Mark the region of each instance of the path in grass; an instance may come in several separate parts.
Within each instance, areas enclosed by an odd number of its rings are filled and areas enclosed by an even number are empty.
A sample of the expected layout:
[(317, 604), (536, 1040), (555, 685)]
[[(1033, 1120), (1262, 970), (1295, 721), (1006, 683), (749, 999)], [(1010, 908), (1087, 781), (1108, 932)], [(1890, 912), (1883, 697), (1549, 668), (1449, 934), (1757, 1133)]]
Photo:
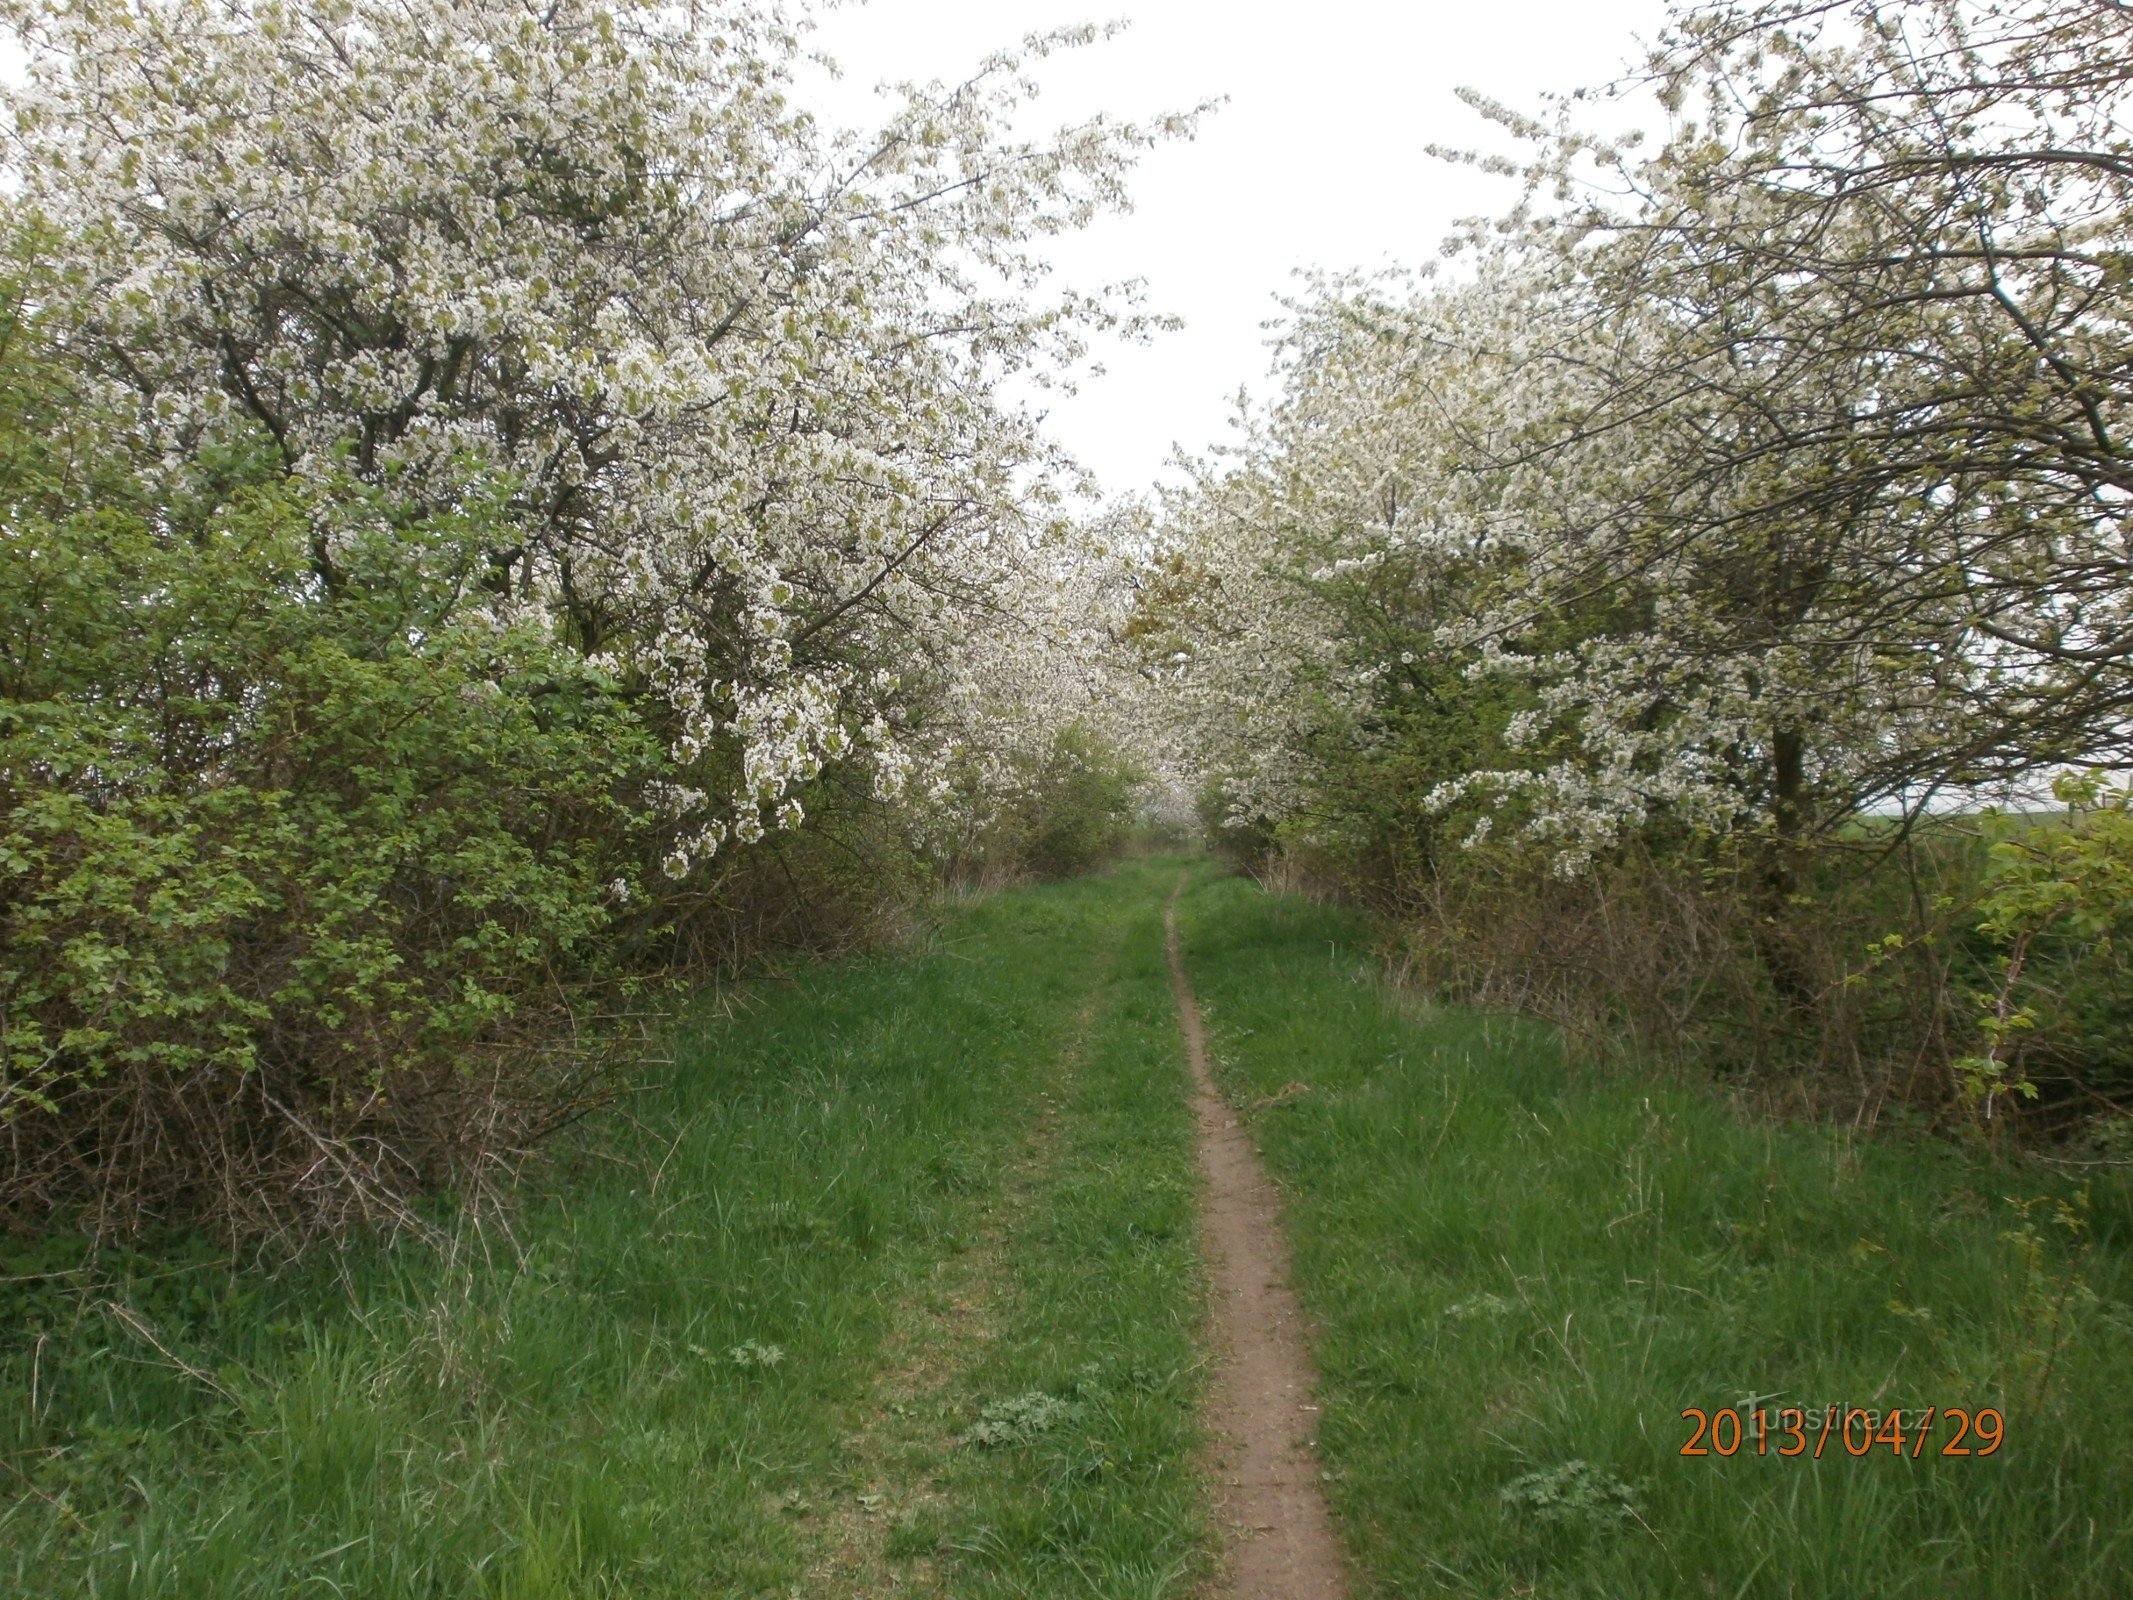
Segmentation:
[[(1317, 1442), (1357, 1594), (1610, 1600), (2124, 1600), (2133, 1581), (2133, 1184), (2124, 1170), (2063, 1171), (1947, 1141), (1760, 1119), (1703, 1079), (1575, 1067), (1547, 1030), (1386, 993), (1365, 926), (1339, 911), (1197, 871), (1177, 910), (1220, 1084), (1280, 1186), (1296, 1291), (1311, 1322), (1324, 1411)], [(1876, 1437), (1787, 1435), (1785, 1407), (1820, 1422), (1830, 1406), (1875, 1413)], [(1961, 1438), (1949, 1407), (2004, 1416), (2003, 1443)], [(1748, 1418), (1691, 1454), (1695, 1410)], [(1902, 1451), (1887, 1416), (1904, 1411)]]
[[(1704, 1083), (1572, 1070), (1545, 1031), (1388, 997), (1356, 921), (1194, 865), (1165, 938), (1176, 860), (948, 907), (910, 946), (756, 985), (736, 1015), (678, 1031), (674, 1064), (540, 1179), (503, 1228), (440, 1215), (450, 1245), (366, 1251), (270, 1276), (178, 1244), (104, 1261), (0, 1243), (0, 1596), (207, 1600), (341, 1593), (370, 1600), (883, 1600), (1182, 1600), (1201, 1593), (1329, 1595), (1343, 1574), (1300, 1440), (1312, 1433), (1295, 1307), (1264, 1293), (1280, 1274), (1270, 1172), (1324, 1404), (1315, 1443), (1353, 1594), (1492, 1600), (2121, 1600), (2133, 1541), (2133, 1187), (2122, 1172), (2064, 1176), (1949, 1144), (1752, 1120)], [(2003, 1410), (2004, 1447), (1958, 1457), (1841, 1443), (1684, 1457), (1682, 1410), (1829, 1405)], [(1179, 1048), (1181, 1022), (1199, 1075), (1205, 1168)], [(1210, 1428), (1228, 1444), (1228, 1470), (1208, 1472)]]
[(751, 986), (736, 1015), (677, 1030), (674, 1061), (580, 1148), (546, 1171), (505, 1228), (447, 1221), (452, 1247), (366, 1251), (271, 1276), (186, 1249), (92, 1263), (0, 1255), (0, 1596), (207, 1600), (337, 1593), (372, 1600), (772, 1600), (913, 1595), (1151, 1600), (1185, 1594), (1208, 1566), (1191, 1123), (1164, 963), (1161, 914), (1174, 863), (948, 907), (913, 945)]
[(1166, 953), (1195, 1097), (1199, 1159), (1205, 1192), (1202, 1231), (1209, 1260), (1211, 1329), (1221, 1355), (1209, 1404), (1221, 1515), (1230, 1541), (1230, 1590), (1242, 1600), (1334, 1600), (1345, 1593), (1338, 1545), (1328, 1514), (1315, 1447), (1316, 1387), (1281, 1233), (1279, 1200), (1246, 1130), (1221, 1097), (1212, 1077), (1200, 1014), (1180, 950), (1176, 906), (1190, 875), (1182, 873), (1165, 909)]
[(871, 1596), (942, 1589), (946, 1577), (936, 1552), (912, 1547), (906, 1531), (924, 1519), (937, 1522), (950, 1513), (941, 1479), (951, 1451), (957, 1448), (957, 1403), (972, 1382), (981, 1349), (1000, 1335), (1002, 1289), (1010, 1253), (1029, 1223), (1033, 1203), (1050, 1185), (1059, 1157), (1061, 1098), (1079, 1078), (1089, 1033), (1114, 972), (1122, 927), (1102, 933), (1103, 952), (1083, 1004), (1066, 1031), (1049, 1085), (1040, 1095), (1022, 1147), (1005, 1173), (985, 1223), (964, 1251), (937, 1261), (923, 1284), (892, 1311), (892, 1324), (883, 1343), (883, 1367), (859, 1421), (843, 1440), (839, 1489), (819, 1527), (819, 1551), (810, 1566), (806, 1592), (815, 1596)]
[(1144, 1600), (1186, 1595), (1209, 1566), (1206, 1492), (1199, 1472), (1201, 1379), (1192, 1130), (1165, 969), (1161, 900), (1170, 872), (1139, 865), (1084, 885), (1005, 898), (1039, 907), (1074, 893), (1088, 913), (1025, 956), (1032, 981), (1070, 971), (1081, 988), (1079, 1009), (1050, 1039), (1051, 1056), (1025, 1103), (1019, 1138), (983, 1192), (983, 1225), (891, 1304), (878, 1367), (863, 1402), (852, 1409), (811, 1524), (818, 1549), (802, 1592), (814, 1600), (876, 1600), (889, 1594), (1013, 1600), (1055, 1595)]

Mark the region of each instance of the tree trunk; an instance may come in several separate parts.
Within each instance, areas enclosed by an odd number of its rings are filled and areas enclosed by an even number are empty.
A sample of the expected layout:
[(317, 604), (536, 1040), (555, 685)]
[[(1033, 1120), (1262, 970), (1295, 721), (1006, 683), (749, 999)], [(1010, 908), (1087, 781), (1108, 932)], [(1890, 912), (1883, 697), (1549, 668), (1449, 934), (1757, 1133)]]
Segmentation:
[(1790, 1011), (1804, 1011), (1813, 1007), (1818, 992), (1799, 937), (1799, 874), (1805, 816), (1805, 744), (1797, 728), (1782, 724), (1774, 733), (1771, 752), (1772, 829), (1764, 847), (1753, 911), (1755, 943), (1777, 995)]

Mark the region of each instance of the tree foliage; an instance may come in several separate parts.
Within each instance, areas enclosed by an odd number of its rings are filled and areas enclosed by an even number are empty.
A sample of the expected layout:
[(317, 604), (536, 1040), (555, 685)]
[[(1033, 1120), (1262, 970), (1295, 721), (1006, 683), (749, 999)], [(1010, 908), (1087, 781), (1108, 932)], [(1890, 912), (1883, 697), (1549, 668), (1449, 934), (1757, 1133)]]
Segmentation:
[(100, 1231), (209, 1217), (232, 1229), (412, 1219), (424, 1186), (485, 1173), (582, 1108), (605, 1025), (662, 983), (863, 924), (920, 882), (943, 841), (1015, 801), (1087, 705), (1101, 563), (1063, 512), (1064, 462), (1000, 383), (1072, 362), (1088, 328), (1139, 326), (1128, 296), (1054, 288), (1034, 242), (1119, 203), (1134, 151), (1165, 131), (1094, 120), (1033, 141), (1007, 132), (1034, 61), (1090, 32), (1035, 37), (954, 85), (906, 85), (870, 135), (825, 128), (789, 99), (800, 31), (775, 5), (503, 0), (137, 0), (110, 6), (11, 0), (0, 11), (30, 54), (10, 101), (10, 314), (0, 355), (0, 941), (0, 1207), (29, 1220), (78, 1211)]
[(1518, 209), (1462, 237), (1451, 272), (1326, 279), (1295, 306), (1280, 351), (1280, 396), (1169, 510), (1136, 629), (1151, 667), (1175, 680), (1180, 734), (1226, 793), (1230, 819), (1319, 854), (1392, 904), (1437, 904), (1480, 846), (1596, 883), (1631, 862), (1673, 863), (1683, 904), (1724, 883), (1736, 909), (1699, 923), (1706, 946), (1750, 951), (1782, 1017), (1828, 1001), (1856, 954), (1829, 949), (1826, 856), (1889, 859), (1877, 811), (1919, 820), (1935, 802), (2024, 784), (2068, 765), (2121, 766), (2133, 757), (2133, 573), (2125, 566), (2133, 481), (2133, 26), (2117, 0), (1774, 0), (1679, 8), (1637, 83), (1657, 93), (1668, 124), (1655, 144), (1582, 133), (1575, 96), (1549, 121), (1478, 102), (1529, 145)]
[[(665, 742), (685, 772), (707, 753), (725, 758), (665, 796), (679, 829), (669, 871), (802, 819), (795, 790), (834, 763), (856, 764), (883, 798), (935, 785), (952, 748), (973, 738), (941, 696), (966, 676), (962, 635), (1040, 536), (1047, 451), (1028, 416), (995, 398), (1002, 375), (1074, 355), (1081, 329), (1127, 317), (1116, 300), (1047, 291), (1030, 243), (1119, 203), (1131, 153), (1159, 132), (1097, 120), (1034, 142), (1005, 136), (1026, 61), (1088, 34), (1041, 36), (954, 86), (910, 86), (886, 126), (865, 137), (825, 130), (787, 100), (797, 36), (774, 5), (421, 0), (416, 4), (141, 0), (117, 6), (14, 5), (9, 15), (35, 49), (16, 113), (22, 212), (43, 230), (52, 270), (41, 314), (143, 451), (182, 457), (260, 430), (294, 480), (372, 484), (424, 516), (491, 501), (506, 513), (455, 605), (556, 623), (573, 646), (659, 703)], [(322, 591), (345, 588), (355, 508), (317, 495), (310, 562)]]

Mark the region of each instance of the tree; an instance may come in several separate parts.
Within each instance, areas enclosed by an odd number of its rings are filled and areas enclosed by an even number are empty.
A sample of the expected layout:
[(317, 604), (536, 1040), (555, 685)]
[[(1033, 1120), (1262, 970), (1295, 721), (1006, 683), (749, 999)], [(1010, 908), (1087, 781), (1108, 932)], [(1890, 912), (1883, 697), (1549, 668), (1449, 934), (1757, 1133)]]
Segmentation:
[(1126, 300), (1049, 291), (1033, 242), (1122, 200), (1121, 175), (1153, 131), (1096, 121), (1031, 144), (1004, 135), (1027, 61), (1088, 34), (1037, 37), (956, 87), (915, 86), (871, 139), (824, 131), (787, 101), (797, 31), (771, 5), (509, 0), (142, 0), (114, 5), (0, 1), (32, 52), (27, 83), (12, 93), (9, 310), (0, 331), (0, 1128), (0, 1208), (42, 1224), (71, 1207), (96, 1231), (201, 1219), (242, 1231), (368, 1215), (408, 1224), (420, 1188), (484, 1174), (584, 1108), (615, 1008), (778, 937), (861, 925), (920, 872), (912, 836), (1016, 798), (1027, 751), (1055, 749), (1089, 561), (1060, 504), (1063, 461), (998, 387), (1005, 373), (1070, 361), (1090, 325), (1136, 323)]
[[(2126, 760), (2133, 632), (2125, 538), (2133, 464), (2125, 443), (2132, 355), (2133, 31), (2116, 1), (1950, 0), (1914, 7), (1858, 2), (1686, 9), (1650, 67), (1677, 124), (1651, 157), (1557, 132), (1527, 178), (1562, 203), (1515, 219), (1508, 251), (1552, 265), (1559, 362), (1576, 370), (1575, 395), (1551, 430), (1470, 437), (1487, 471), (1541, 467), (1557, 492), (1519, 505), (1505, 530), (1526, 549), (1526, 591), (1476, 631), (1543, 687), (1551, 726), (1572, 731), (1588, 759), (1553, 776), (1586, 798), (1599, 834), (1679, 792), (1684, 767), (1708, 810), (1766, 827), (1782, 841), (1826, 830), (1876, 801), (1922, 806), (1944, 788), (2007, 782), (2063, 762)], [(1632, 595), (1645, 618), (1543, 659), (1516, 647), (1536, 619), (1590, 597)]]
[[(1131, 152), (1162, 132), (1095, 120), (1034, 144), (1002, 137), (1026, 60), (1089, 35), (1039, 36), (956, 87), (915, 86), (876, 136), (829, 134), (786, 100), (796, 31), (775, 5), (624, 0), (353, 0), (327, 5), (178, 0), (73, 6), (14, 0), (5, 14), (32, 47), (28, 86), (14, 96), (22, 214), (46, 239), (55, 273), (42, 319), (150, 451), (180, 460), (240, 433), (263, 432), (291, 479), (321, 484), (347, 472), (425, 517), (474, 499), (503, 499), (511, 532), (449, 576), (453, 608), (544, 620), (643, 698), (687, 778), (665, 794), (676, 823), (669, 870), (801, 819), (796, 789), (831, 764), (858, 765), (884, 798), (936, 770), (945, 752), (925, 711), (953, 684), (956, 633), (1014, 573), (1041, 518), (1049, 453), (1030, 420), (995, 398), (1003, 373), (1073, 357), (1081, 329), (1130, 317), (1115, 300), (1037, 293), (1045, 273), (1028, 244), (1120, 202)], [(323, 598), (348, 585), (349, 508), (314, 495), (311, 566)]]
[(2127, 510), (2133, 502), (2133, 28), (2117, 0), (1939, 0), (1926, 4), (1774, 3), (1681, 7), (1642, 81), (1659, 90), (1670, 124), (1655, 148), (1583, 135), (1574, 97), (1552, 124), (1482, 105), (1534, 145), (1518, 209), (1465, 237), (1447, 277), (1328, 282), (1293, 312), (1275, 404), (1250, 418), (1243, 444), (1171, 509), (1142, 632), (1180, 680), (1179, 709), (1235, 820), (1324, 847), (1376, 891), (1438, 871), (1437, 836), (1519, 835), (1565, 873), (1655, 859), (1685, 906), (1722, 880), (1730, 898), (1704, 930), (1757, 949), (1779, 1009), (1797, 1019), (1838, 976), (1803, 954), (1820, 848), (1861, 841), (1860, 815), (2032, 780), (2060, 765), (2133, 762), (2133, 587)]
[(1468, 441), (1534, 425), (1558, 387), (1538, 380), (1517, 333), (1536, 334), (1548, 308), (1525, 275), (1492, 273), (1458, 288), (1405, 278), (1327, 280), (1297, 306), (1278, 352), (1279, 399), (1242, 419), (1241, 443), (1201, 464), (1197, 482), (1169, 500), (1131, 633), (1151, 671), (1171, 685), (1169, 709), (1194, 764), (1218, 785), (1224, 817), (1235, 826), (1272, 825), (1305, 842), (1425, 862), (1478, 819), (1447, 819), (1433, 801), (1445, 787), (1505, 760), (1500, 733), (1522, 695), (1469, 673), (1479, 656), (1462, 634), (1478, 611), (1515, 584), (1513, 545), (1496, 525), (1520, 475), (1479, 469)]

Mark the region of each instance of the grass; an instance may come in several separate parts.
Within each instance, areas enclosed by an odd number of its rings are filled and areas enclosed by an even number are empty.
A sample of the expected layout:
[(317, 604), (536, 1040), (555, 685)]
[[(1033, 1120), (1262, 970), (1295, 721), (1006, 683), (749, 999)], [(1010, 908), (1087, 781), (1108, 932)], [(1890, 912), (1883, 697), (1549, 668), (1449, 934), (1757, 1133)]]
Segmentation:
[[(2123, 1595), (2133, 1558), (2133, 1196), (2122, 1181), (2078, 1185), (1940, 1142), (1854, 1138), (1845, 1129), (1753, 1122), (1700, 1084), (1567, 1072), (1553, 1036), (1503, 1019), (1416, 1010), (1382, 993), (1355, 923), (1338, 913), (1203, 875), (1184, 907), (1188, 959), (1211, 1024), (1224, 1088), (1244, 1105), (1306, 1083), (1253, 1116), (1254, 1132), (1284, 1190), (1299, 1293), (1318, 1325), (1326, 1411), (1321, 1436), (1336, 1508), (1368, 1593), (1581, 1597), (2098, 1597)], [(1997, 1406), (2006, 1414), (2006, 1444), (1991, 1458), (1897, 1457), (1885, 1443), (1863, 1459), (1826, 1445), (1822, 1459), (1679, 1454), (1691, 1431), (1681, 1411), (1805, 1407)]]
[[(502, 1227), (460, 1225), (447, 1246), (361, 1251), (270, 1276), (233, 1270), (182, 1241), (91, 1262), (50, 1241), (0, 1260), (0, 1593), (45, 1596), (805, 1596), (1182, 1597), (1215, 1567), (1197, 1421), (1204, 1344), (1189, 1110), (1163, 962), (1160, 910), (1179, 863), (1151, 861), (1093, 879), (955, 906), (913, 947), (756, 986), (740, 1015), (683, 1029), (674, 1068), (581, 1146)], [(2133, 1565), (2133, 1192), (2115, 1177), (2081, 1184), (1946, 1142), (1754, 1120), (1699, 1082), (1568, 1070), (1548, 1032), (1388, 994), (1353, 920), (1200, 867), (1183, 906), (1188, 958), (1224, 1079), (1285, 1191), (1296, 1284), (1319, 1330), (1328, 1486), (1364, 1594), (1633, 1599), (2115, 1597)], [(2007, 1442), (1991, 1457), (1893, 1454), (1683, 1456), (1683, 1408), (1998, 1406)]]
[(1203, 1487), (1193, 1469), (1199, 1387), (1198, 1286), (1191, 1134), (1162, 948), (1161, 906), (1172, 872), (1159, 864), (1125, 873), (1101, 973), (1071, 1030), (1075, 1037), (1041, 1092), (1023, 1158), (1002, 1195), (995, 1224), (951, 1276), (903, 1313), (890, 1345), (903, 1360), (881, 1383), (840, 1487), (862, 1512), (808, 1592), (877, 1595), (889, 1590), (980, 1597), (1074, 1595), (1135, 1600), (1182, 1592), (1207, 1561)]
[[(462, 1228), (451, 1248), (370, 1252), (269, 1278), (230, 1270), (181, 1245), (122, 1261), (80, 1262), (51, 1247), (0, 1266), (0, 1383), (30, 1402), (0, 1410), (0, 1592), (44, 1596), (539, 1596), (833, 1594), (857, 1469), (873, 1453), (894, 1338), (929, 1286), (962, 1270), (998, 1299), (997, 1329), (967, 1369), (949, 1370), (904, 1465), (940, 1476), (890, 1485), (915, 1515), (883, 1518), (882, 1557), (955, 1594), (1047, 1592), (1153, 1595), (1191, 1569), (1203, 1542), (1200, 1496), (1185, 1463), (1194, 1442), (1189, 1147), (1182, 1079), (1146, 1070), (1160, 1018), (1155, 923), (1167, 875), (1143, 869), (955, 909), (920, 949), (807, 970), (794, 984), (759, 986), (745, 1014), (688, 1031), (673, 1071), (502, 1233)], [(1034, 1389), (1063, 1400), (1052, 1427), (987, 1451), (960, 1442), (989, 1402)], [(998, 1212), (1014, 1200), (1029, 1223), (1001, 1233)]]

